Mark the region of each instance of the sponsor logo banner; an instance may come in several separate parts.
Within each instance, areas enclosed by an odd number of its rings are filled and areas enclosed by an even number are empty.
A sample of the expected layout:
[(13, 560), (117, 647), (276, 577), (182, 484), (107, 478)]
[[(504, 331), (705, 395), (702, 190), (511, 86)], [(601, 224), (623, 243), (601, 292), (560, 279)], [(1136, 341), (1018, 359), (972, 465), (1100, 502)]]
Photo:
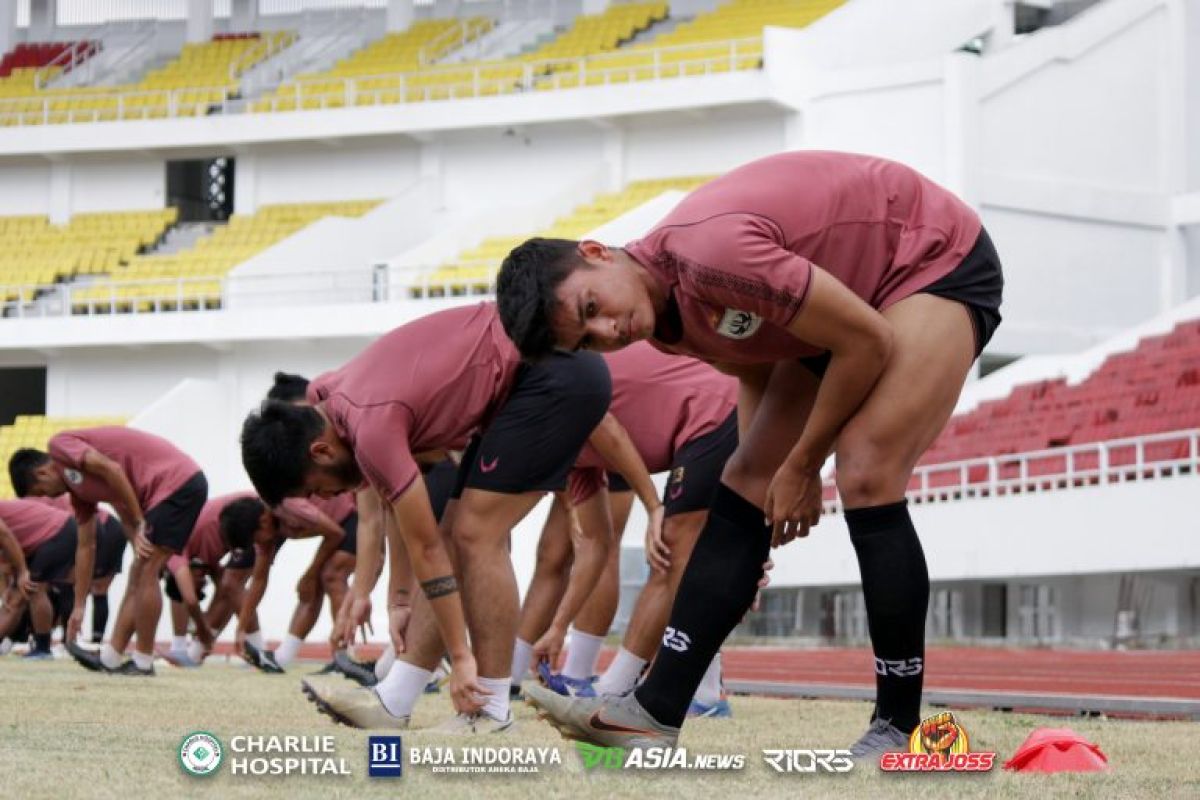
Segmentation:
[(951, 712), (943, 712), (924, 719), (913, 731), (909, 740), (909, 753), (885, 753), (880, 761), (880, 770), (892, 772), (987, 772), (994, 767), (996, 752), (971, 752), (969, 734)]
[(663, 747), (659, 748), (629, 749), (618, 747), (604, 747), (577, 741), (577, 750), (585, 769), (634, 770), (658, 771), (663, 770), (696, 771), (733, 771), (745, 769), (746, 756), (742, 754), (708, 753), (691, 753), (685, 748)]

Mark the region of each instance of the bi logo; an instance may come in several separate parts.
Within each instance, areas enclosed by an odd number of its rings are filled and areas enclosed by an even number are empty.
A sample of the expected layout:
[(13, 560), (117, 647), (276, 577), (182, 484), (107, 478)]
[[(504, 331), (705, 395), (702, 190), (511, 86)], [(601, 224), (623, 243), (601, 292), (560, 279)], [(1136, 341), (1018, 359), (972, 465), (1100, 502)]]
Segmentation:
[(368, 736), (368, 773), (370, 777), (380, 777), (397, 778), (402, 776), (402, 736)]

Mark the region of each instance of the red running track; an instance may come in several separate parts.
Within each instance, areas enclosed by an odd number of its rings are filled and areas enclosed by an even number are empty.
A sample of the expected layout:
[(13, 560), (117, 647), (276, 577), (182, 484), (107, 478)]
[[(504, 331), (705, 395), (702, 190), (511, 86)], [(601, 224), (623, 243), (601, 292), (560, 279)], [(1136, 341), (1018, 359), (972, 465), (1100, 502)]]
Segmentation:
[[(1200, 701), (1200, 651), (1134, 651), (1128, 652), (1031, 649), (965, 648), (930, 648), (926, 655), (925, 689), (989, 692), (1150, 697)], [(869, 648), (792, 649), (768, 647), (740, 647), (723, 650), (724, 677), (730, 681), (758, 681), (845, 686), (874, 686), (873, 660)], [(302, 648), (301, 658), (327, 660), (328, 646), (311, 642)], [(360, 647), (360, 658), (375, 657), (379, 647)], [(601, 656), (601, 670), (611, 658), (611, 648)], [(217, 652), (228, 652), (228, 645), (218, 645)]]

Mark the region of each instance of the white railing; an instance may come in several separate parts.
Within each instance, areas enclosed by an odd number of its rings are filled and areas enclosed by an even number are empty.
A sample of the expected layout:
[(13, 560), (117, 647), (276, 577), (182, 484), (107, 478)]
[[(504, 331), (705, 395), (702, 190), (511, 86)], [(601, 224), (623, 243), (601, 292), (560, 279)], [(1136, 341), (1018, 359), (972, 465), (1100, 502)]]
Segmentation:
[(374, 105), (481, 97), (548, 89), (575, 88), (701, 76), (761, 67), (762, 39), (753, 37), (744, 39), (622, 51), (577, 58), (528, 61), (515, 60), (430, 66), (417, 71), (348, 77), (313, 76), (294, 81), (274, 96), (257, 99), (251, 105), (254, 111), (316, 110), (361, 105)]
[[(52, 98), (43, 99), (34, 97), (0, 99), (0, 125), (43, 125), (47, 124), (203, 116), (213, 109), (227, 107), (232, 92), (226, 87), (197, 87), (101, 93), (57, 94)], [(195, 99), (203, 95), (206, 99)]]
[[(1200, 469), (1200, 428), (1013, 454), (1005, 454), (916, 467), (905, 496), (914, 503), (948, 502), (971, 498), (999, 497), (1042, 492), (1070, 490), (1101, 485), (1140, 481), (1183, 474), (1197, 474)], [(831, 477), (825, 481), (825, 513), (834, 513), (842, 508)]]
[(0, 317), (16, 319), (121, 314), (147, 314), (182, 311), (211, 311), (224, 308), (250, 306), (315, 305), (386, 302), (393, 296), (407, 296), (390, 285), (391, 274), (386, 267), (365, 267), (360, 269), (208, 276), (184, 276), (165, 278), (114, 279), (45, 285), (0, 284)]

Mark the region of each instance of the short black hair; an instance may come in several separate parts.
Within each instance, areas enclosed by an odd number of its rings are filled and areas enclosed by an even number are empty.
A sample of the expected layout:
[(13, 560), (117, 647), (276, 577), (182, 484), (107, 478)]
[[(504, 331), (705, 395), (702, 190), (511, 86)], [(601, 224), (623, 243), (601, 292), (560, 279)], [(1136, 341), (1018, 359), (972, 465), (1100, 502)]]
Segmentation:
[(50, 461), (49, 457), (45, 452), (32, 448), (22, 448), (14, 452), (10, 458), (8, 466), (10, 480), (17, 498), (23, 498), (27, 496), (36, 480), (34, 474), (35, 469)]
[(267, 506), (257, 497), (243, 497), (227, 504), (219, 513), (219, 523), (221, 534), (231, 549), (247, 549), (253, 544), (254, 535), (258, 529), (262, 515)]
[(274, 383), (267, 393), (266, 398), (270, 400), (277, 400), (285, 402), (293, 402), (306, 400), (306, 393), (310, 380), (299, 375), (279, 371), (274, 374)]
[(556, 293), (558, 286), (578, 267), (586, 263), (577, 256), (579, 243), (573, 240), (538, 238), (531, 238), (512, 250), (503, 262), (497, 280), (497, 300), (500, 317), (505, 331), (525, 358), (533, 360), (547, 356), (557, 347), (551, 321), (558, 304)]
[(258, 411), (251, 413), (245, 420), (240, 438), (243, 464), (259, 496), (270, 506), (278, 505), (285, 497), (299, 494), (312, 464), (308, 452), (309, 445), (324, 431), (325, 423), (316, 408), (266, 399)]

